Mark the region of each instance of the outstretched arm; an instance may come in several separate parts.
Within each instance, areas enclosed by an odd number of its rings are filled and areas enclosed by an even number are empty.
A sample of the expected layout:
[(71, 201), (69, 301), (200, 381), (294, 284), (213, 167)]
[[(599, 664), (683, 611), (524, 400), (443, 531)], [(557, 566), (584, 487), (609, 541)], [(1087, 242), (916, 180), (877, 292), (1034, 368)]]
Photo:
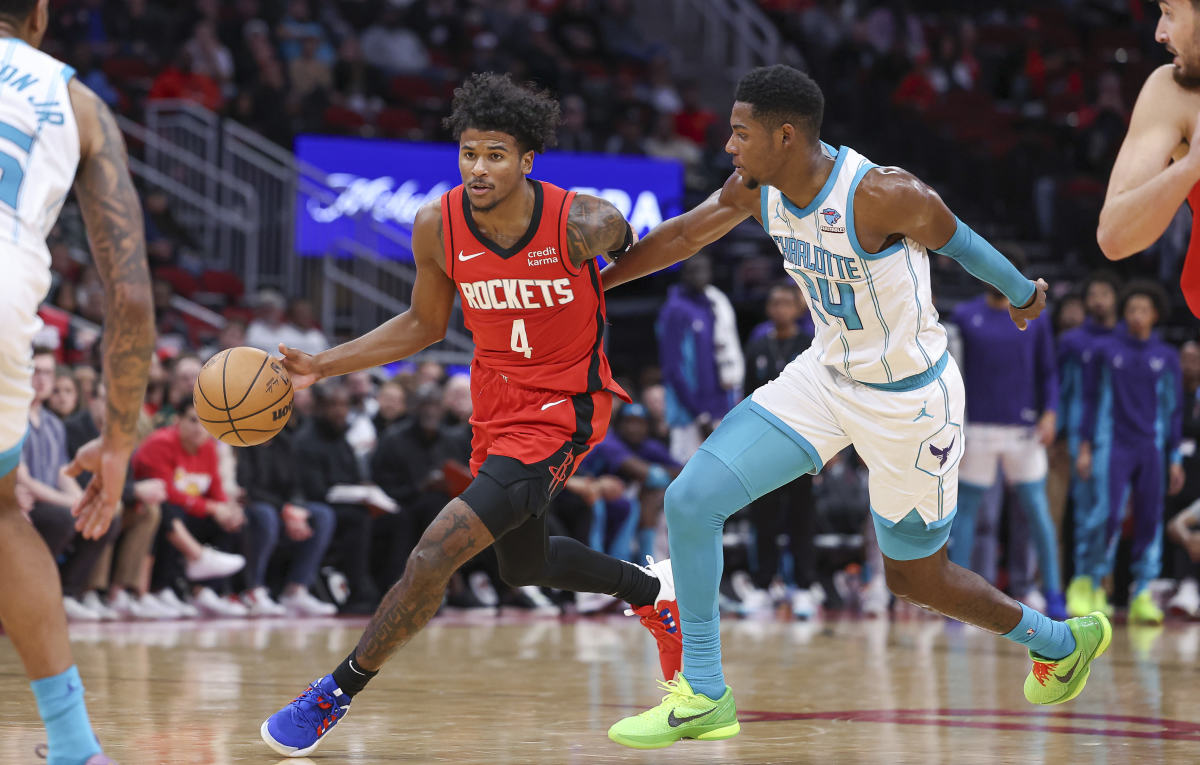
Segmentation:
[(723, 236), (748, 217), (758, 214), (759, 192), (745, 188), (739, 173), (734, 172), (721, 188), (696, 207), (657, 226), (616, 261), (605, 267), (601, 273), (603, 283), (606, 290), (663, 269), (689, 257)]
[(1045, 306), (1046, 283), (1040, 279), (1036, 284), (1022, 275), (1016, 267), (989, 243), (954, 215), (935, 191), (908, 172), (898, 168), (879, 168), (868, 173), (860, 184), (853, 201), (860, 245), (868, 252), (878, 252), (901, 238), (913, 239), (930, 251), (937, 251), (957, 261), (976, 278), (992, 285), (1007, 297), (1011, 304), (1010, 313), (1017, 327), (1024, 331), (1027, 321), (1037, 317)]
[(1195, 121), (1188, 143), (1192, 148), (1185, 157), (1171, 163), (1173, 155), (1189, 136), (1185, 119), (1188, 115), (1179, 107), (1178, 87), (1174, 82), (1169, 64), (1154, 71), (1144, 85), (1134, 108), (1129, 129), (1114, 164), (1097, 231), (1097, 242), (1108, 259), (1115, 260), (1126, 258), (1147, 248), (1163, 234), (1190, 191), (1200, 180), (1200, 150), (1195, 149), (1200, 137), (1200, 117), (1190, 115)]
[(82, 500), (76, 504), (77, 526), (87, 539), (103, 535), (121, 498), (129, 459), (136, 442), (136, 426), (144, 396), (155, 338), (153, 304), (145, 245), (143, 212), (129, 172), (124, 141), (109, 108), (88, 88), (73, 79), (68, 88), (80, 135), (80, 162), (74, 187), (95, 261), (105, 288), (105, 315), (103, 341), (103, 376), (106, 386), (106, 416), (101, 440), (97, 445), (80, 450), (88, 464), (80, 466), (94, 474)]
[(445, 273), (440, 200), (421, 207), (414, 224), (412, 243), (417, 272), (409, 309), (362, 336), (314, 355), (280, 345), (284, 364), (291, 375), (293, 384), (298, 389), (306, 387), (323, 378), (342, 375), (392, 362), (410, 356), (445, 337), (456, 289), (454, 282)]

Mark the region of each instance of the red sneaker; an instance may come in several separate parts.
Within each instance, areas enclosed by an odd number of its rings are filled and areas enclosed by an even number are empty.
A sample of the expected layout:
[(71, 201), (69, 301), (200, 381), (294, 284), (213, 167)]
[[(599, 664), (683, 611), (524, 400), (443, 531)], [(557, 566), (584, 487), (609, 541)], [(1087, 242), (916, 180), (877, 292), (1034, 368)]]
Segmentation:
[(675, 596), (672, 570), (669, 559), (656, 563), (651, 556), (647, 556), (648, 565), (646, 569), (660, 581), (660, 589), (653, 605), (646, 605), (636, 609), (626, 609), (625, 614), (639, 616), (641, 622), (651, 633), (657, 642), (661, 668), (665, 680), (672, 680), (681, 669), (682, 659), (682, 639), (680, 626), (678, 605)]

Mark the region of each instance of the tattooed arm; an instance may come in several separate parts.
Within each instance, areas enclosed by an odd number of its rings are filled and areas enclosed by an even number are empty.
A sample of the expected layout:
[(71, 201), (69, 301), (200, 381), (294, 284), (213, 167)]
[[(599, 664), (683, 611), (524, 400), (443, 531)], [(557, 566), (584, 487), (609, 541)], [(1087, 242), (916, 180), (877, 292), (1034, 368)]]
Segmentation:
[(425, 205), (418, 211), (413, 228), (412, 246), (417, 272), (409, 309), (362, 336), (312, 356), (299, 350), (280, 346), (284, 363), (296, 388), (304, 388), (323, 378), (342, 375), (392, 362), (409, 356), (439, 341), (445, 336), (457, 288), (445, 271), (445, 250), (443, 242), (441, 204), (439, 199)]
[(107, 395), (104, 431), (98, 442), (85, 446), (72, 464), (75, 469), (86, 469), (95, 473), (82, 499), (76, 504), (77, 528), (89, 539), (104, 534), (120, 501), (129, 459), (136, 442), (136, 423), (142, 407), (155, 335), (153, 305), (144, 237), (144, 218), (129, 171), (124, 141), (109, 109), (85, 86), (73, 79), (68, 89), (80, 133), (80, 160), (75, 186), (93, 256), (105, 288), (105, 315), (103, 339), (103, 374)]
[(608, 201), (587, 194), (578, 194), (574, 197), (568, 216), (567, 229), (568, 255), (572, 264), (577, 268), (597, 256), (621, 250), (633, 242), (634, 236), (628, 223), (618, 210)]

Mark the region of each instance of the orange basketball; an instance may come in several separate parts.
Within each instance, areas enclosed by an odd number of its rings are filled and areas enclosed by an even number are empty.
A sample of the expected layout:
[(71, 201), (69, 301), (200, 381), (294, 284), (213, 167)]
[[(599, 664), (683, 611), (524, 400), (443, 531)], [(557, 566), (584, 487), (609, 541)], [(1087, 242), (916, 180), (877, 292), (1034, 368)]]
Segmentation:
[(289, 375), (281, 363), (262, 350), (249, 347), (235, 347), (216, 354), (205, 363), (196, 380), (193, 395), (197, 414), (207, 431), (221, 441), (236, 446), (251, 446), (263, 443), (278, 433), (288, 421), (292, 410), (293, 390)]

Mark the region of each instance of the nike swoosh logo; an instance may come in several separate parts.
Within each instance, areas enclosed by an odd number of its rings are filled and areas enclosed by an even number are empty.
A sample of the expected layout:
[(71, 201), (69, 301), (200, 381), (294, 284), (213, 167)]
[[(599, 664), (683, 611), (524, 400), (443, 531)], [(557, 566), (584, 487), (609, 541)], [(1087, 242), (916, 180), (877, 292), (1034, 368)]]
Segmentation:
[(483, 251), (470, 255), (465, 255), (461, 249), (458, 255), (458, 260), (464, 262), (480, 256), (486, 253)]
[(671, 710), (668, 717), (668, 725), (673, 728), (685, 723), (701, 718), (715, 711), (717, 707), (712, 708), (699, 714), (683, 717), (676, 717), (674, 710)]
[(1055, 674), (1054, 677), (1063, 683), (1068, 683), (1072, 678), (1082, 657), (1077, 657), (1077, 658), (1075, 663), (1070, 670), (1064, 675)]
[(541, 408), (542, 411), (567, 401), (567, 399), (562, 399), (543, 405)]

